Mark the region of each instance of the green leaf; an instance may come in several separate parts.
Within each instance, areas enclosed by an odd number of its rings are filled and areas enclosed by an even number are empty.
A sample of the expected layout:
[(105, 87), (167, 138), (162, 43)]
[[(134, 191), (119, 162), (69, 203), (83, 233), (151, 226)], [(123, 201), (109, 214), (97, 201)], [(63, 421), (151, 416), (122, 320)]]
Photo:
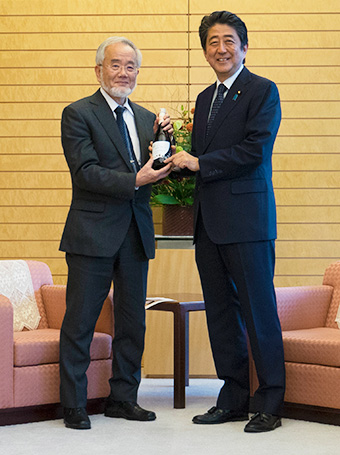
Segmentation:
[(187, 197), (189, 198), (185, 198), (185, 205), (192, 206), (194, 202), (194, 198), (192, 197)]
[(182, 128), (183, 122), (182, 120), (177, 120), (173, 122), (173, 127), (175, 131), (176, 131), (180, 130), (181, 126)]
[(165, 194), (158, 194), (153, 197), (153, 201), (155, 204), (170, 205), (179, 205), (179, 203), (174, 196), (169, 195)]
[(174, 205), (189, 206), (193, 205), (193, 201), (195, 185), (195, 177), (183, 177), (179, 176), (176, 178), (169, 178), (165, 180), (158, 184), (153, 185), (151, 197), (151, 205)]

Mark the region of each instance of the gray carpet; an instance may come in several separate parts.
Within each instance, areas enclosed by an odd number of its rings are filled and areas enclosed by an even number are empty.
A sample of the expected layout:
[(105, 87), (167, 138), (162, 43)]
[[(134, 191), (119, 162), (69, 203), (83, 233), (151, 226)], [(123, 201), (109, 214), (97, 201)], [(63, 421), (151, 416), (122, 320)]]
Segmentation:
[(221, 382), (213, 379), (191, 379), (187, 392), (187, 407), (181, 410), (173, 409), (173, 394), (172, 381), (165, 379), (143, 379), (139, 395), (139, 404), (148, 409), (154, 410), (157, 414), (157, 420), (153, 422), (131, 422), (120, 419), (106, 418), (102, 415), (91, 416), (92, 429), (84, 431), (66, 429), (61, 420), (0, 427), (0, 453), (8, 455), (75, 455), (100, 454), (139, 455), (143, 454), (154, 455), (214, 454), (219, 455), (251, 455), (255, 454), (266, 455), (334, 455), (339, 452), (340, 428), (335, 426), (288, 419), (283, 419), (283, 426), (272, 432), (259, 434), (246, 434), (243, 430), (245, 422), (236, 422), (210, 426), (193, 425), (191, 420), (194, 415), (205, 412), (210, 407), (214, 405)]

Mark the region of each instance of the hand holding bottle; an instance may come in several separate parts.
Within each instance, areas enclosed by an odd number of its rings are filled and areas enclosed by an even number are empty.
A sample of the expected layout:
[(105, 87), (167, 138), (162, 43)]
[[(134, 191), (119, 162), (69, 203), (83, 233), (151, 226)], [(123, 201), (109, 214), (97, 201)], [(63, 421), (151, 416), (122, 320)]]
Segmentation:
[(199, 171), (200, 168), (199, 163), (199, 158), (195, 157), (187, 152), (183, 151), (178, 152), (165, 160), (164, 161), (163, 165), (170, 164), (173, 166), (173, 170), (177, 169), (175, 168), (183, 169), (187, 168), (191, 171), (195, 172)]
[[(171, 138), (174, 130), (171, 120), (170, 115), (167, 113), (165, 113), (164, 118), (162, 125), (163, 129), (169, 132), (169, 134)], [(160, 113), (159, 113), (156, 118), (153, 129), (155, 135), (157, 132), (160, 121)]]
[[(170, 122), (170, 117), (166, 114), (166, 110), (162, 107), (158, 118), (158, 125), (157, 130), (155, 134), (155, 139), (152, 145), (153, 168), (156, 169), (160, 169), (165, 166), (164, 160), (171, 157), (172, 153), (171, 144), (172, 146), (172, 141), (170, 133), (172, 129)], [(166, 124), (166, 119), (168, 121)]]
[(158, 170), (153, 169), (153, 160), (152, 155), (144, 166), (137, 172), (136, 177), (135, 186), (138, 187), (151, 183), (154, 183), (158, 181), (163, 179), (169, 175), (171, 171), (171, 164), (164, 164), (164, 167)]

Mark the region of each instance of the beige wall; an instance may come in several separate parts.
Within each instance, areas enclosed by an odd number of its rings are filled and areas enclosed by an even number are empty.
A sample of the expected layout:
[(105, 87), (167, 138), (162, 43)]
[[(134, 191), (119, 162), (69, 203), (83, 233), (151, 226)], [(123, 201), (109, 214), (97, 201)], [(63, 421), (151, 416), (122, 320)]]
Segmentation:
[(182, 102), (193, 106), (197, 94), (214, 80), (214, 74), (205, 61), (199, 43), (197, 29), (202, 16), (214, 10), (227, 8), (241, 16), (248, 26), (250, 47), (246, 63), (250, 70), (273, 80), (278, 84), (282, 102), (283, 118), (273, 157), (275, 186), (278, 209), (278, 226), (276, 286), (320, 283), (325, 267), (340, 257), (340, 152), (339, 139), (340, 95), (339, 0), (282, 1), (274, 0), (219, 1), (215, 0), (173, 0), (169, 3), (144, 0), (102, 1), (84, 0), (0, 0), (1, 38), (0, 83), (1, 87), (0, 160), (0, 259), (33, 258), (48, 262), (56, 283), (65, 283), (66, 271), (63, 254), (57, 250), (70, 199), (70, 180), (60, 144), (60, 118), (63, 107), (79, 98), (93, 93), (98, 87), (93, 69), (96, 47), (109, 35), (123, 35), (133, 40), (143, 51), (143, 64), (139, 77), (139, 85), (131, 98), (153, 111), (165, 105), (174, 117)]

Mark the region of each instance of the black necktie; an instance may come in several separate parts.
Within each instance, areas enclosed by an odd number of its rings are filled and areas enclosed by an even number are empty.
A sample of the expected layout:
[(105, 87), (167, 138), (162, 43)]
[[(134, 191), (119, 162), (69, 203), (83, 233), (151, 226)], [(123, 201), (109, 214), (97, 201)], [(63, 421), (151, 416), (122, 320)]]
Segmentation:
[(134, 152), (132, 143), (127, 126), (123, 118), (123, 113), (125, 109), (124, 107), (120, 106), (118, 106), (115, 110), (115, 112), (117, 116), (117, 124), (120, 131), (122, 137), (127, 148), (129, 155), (129, 159), (136, 173), (139, 169), (140, 168)]
[(210, 129), (219, 109), (220, 109), (221, 106), (224, 100), (224, 93), (227, 89), (225, 85), (224, 84), (220, 84), (218, 88), (217, 96), (216, 97), (213, 104), (210, 116), (208, 120), (207, 126), (206, 129), (206, 136), (208, 136)]

